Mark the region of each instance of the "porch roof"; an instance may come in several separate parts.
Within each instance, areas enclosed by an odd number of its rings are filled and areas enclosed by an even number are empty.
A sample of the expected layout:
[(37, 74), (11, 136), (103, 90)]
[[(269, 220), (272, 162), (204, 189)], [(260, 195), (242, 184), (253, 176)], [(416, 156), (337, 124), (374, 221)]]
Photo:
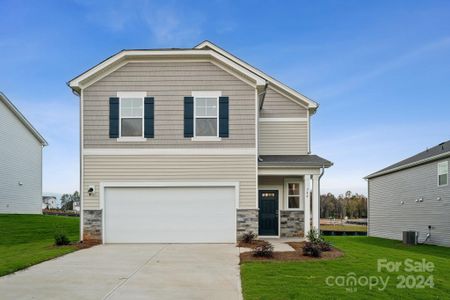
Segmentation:
[(325, 159), (316, 155), (260, 155), (258, 161), (258, 165), (261, 167), (306, 167), (311, 168), (318, 167), (316, 168), (324, 167), (328, 168), (334, 164), (332, 162)]

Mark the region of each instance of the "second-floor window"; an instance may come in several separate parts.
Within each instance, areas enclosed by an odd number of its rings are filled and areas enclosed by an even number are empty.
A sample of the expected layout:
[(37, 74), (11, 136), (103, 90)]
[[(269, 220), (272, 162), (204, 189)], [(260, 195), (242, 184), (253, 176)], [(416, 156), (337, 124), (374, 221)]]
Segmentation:
[(120, 137), (143, 137), (143, 125), (144, 119), (143, 98), (120, 98)]
[(438, 163), (438, 186), (446, 186), (448, 183), (448, 161), (446, 161)]
[(194, 97), (194, 136), (203, 137), (218, 137), (218, 97)]

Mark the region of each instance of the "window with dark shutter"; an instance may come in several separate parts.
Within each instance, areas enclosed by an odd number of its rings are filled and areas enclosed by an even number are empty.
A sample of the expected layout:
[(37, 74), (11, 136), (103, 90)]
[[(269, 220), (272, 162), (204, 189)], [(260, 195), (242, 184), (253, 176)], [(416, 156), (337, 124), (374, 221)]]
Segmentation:
[(111, 97), (109, 100), (109, 134), (110, 138), (118, 138), (119, 136), (119, 98), (117, 97)]
[(193, 122), (194, 114), (194, 98), (192, 97), (184, 97), (184, 137), (188, 138), (194, 136), (194, 126)]
[(145, 97), (144, 100), (144, 137), (147, 138), (154, 138), (154, 98), (152, 97)]
[(227, 97), (219, 97), (219, 137), (229, 137), (229, 98)]

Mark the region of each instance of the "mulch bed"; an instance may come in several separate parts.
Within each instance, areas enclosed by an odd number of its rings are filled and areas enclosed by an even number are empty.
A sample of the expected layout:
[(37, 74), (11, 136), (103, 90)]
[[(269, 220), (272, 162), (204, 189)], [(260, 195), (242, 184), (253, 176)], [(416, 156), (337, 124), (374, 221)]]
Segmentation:
[(251, 243), (246, 243), (242, 241), (240, 241), (237, 245), (237, 247), (249, 248), (254, 249), (258, 246), (265, 244), (266, 242), (262, 240), (255, 240)]
[(85, 241), (81, 242), (73, 242), (67, 245), (63, 245), (59, 246), (55, 245), (48, 246), (48, 249), (55, 248), (63, 247), (72, 246), (79, 250), (84, 249), (85, 249), (98, 245), (102, 244), (101, 243), (100, 241)]
[(240, 263), (251, 261), (300, 261), (323, 260), (334, 259), (343, 256), (343, 253), (337, 249), (334, 248), (330, 251), (322, 252), (322, 257), (318, 258), (309, 256), (304, 256), (302, 252), (302, 247), (303, 249), (304, 242), (288, 242), (288, 244), (296, 250), (296, 251), (277, 252), (273, 252), (273, 258), (261, 257), (254, 257), (251, 252), (245, 252), (240, 254)]

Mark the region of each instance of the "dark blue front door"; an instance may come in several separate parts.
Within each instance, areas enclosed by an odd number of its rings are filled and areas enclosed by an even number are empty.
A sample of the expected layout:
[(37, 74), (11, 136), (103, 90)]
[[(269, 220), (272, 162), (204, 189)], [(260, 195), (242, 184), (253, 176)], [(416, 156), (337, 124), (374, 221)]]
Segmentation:
[(259, 235), (266, 236), (278, 236), (278, 191), (274, 190), (260, 190), (259, 193)]

